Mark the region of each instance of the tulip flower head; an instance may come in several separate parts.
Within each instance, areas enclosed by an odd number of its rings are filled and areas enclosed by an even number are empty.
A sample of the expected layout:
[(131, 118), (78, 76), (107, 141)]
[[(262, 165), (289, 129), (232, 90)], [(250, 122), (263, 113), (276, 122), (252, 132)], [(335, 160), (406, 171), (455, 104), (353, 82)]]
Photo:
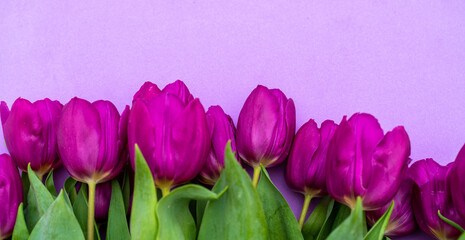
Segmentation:
[(465, 190), (462, 184), (465, 183), (465, 145), (464, 145), (457, 156), (453, 166), (451, 170), (450, 183), (450, 191), (454, 205), (456, 206), (456, 209), (460, 215), (462, 219), (465, 219)]
[[(139, 146), (143, 155), (149, 166), (157, 186), (165, 190), (186, 182), (196, 177), (204, 165), (210, 149), (210, 134), (208, 130), (204, 108), (198, 98), (194, 99), (183, 82), (179, 80), (168, 85), (160, 92), (144, 93), (145, 89), (141, 88), (134, 98), (134, 103), (129, 118), (128, 136), (131, 164), (134, 169), (135, 143)], [(145, 98), (138, 98), (138, 96), (149, 96), (149, 101)]]
[(375, 210), (389, 203), (396, 193), (408, 168), (410, 149), (410, 143), (409, 138), (404, 128), (400, 126), (396, 127), (391, 131), (384, 134), (376, 118), (371, 115), (363, 113), (356, 113), (347, 121), (345, 116), (337, 128), (329, 147), (326, 168), (327, 189), (330, 195), (336, 200), (352, 208), (355, 207), (357, 197), (361, 197), (364, 210)]
[[(199, 175), (201, 181), (206, 184), (214, 185), (219, 177), (224, 166), (224, 158), (226, 143), (231, 139), (231, 147), (233, 152), (236, 152), (235, 133), (235, 129), (234, 124), (230, 116), (224, 113), (223, 109), (219, 106), (211, 106), (206, 113), (207, 123), (211, 138), (211, 149), (204, 166)], [(236, 157), (237, 159), (237, 152)]]
[[(397, 193), (392, 200), (395, 204), (385, 231), (385, 235), (392, 237), (404, 236), (412, 232), (416, 229), (416, 225), (412, 208), (412, 190), (414, 182), (407, 176), (405, 176)], [(379, 209), (365, 213), (367, 217), (367, 221), (372, 227), (387, 210), (391, 204), (390, 202)]]
[(77, 98), (73, 98), (69, 103), (64, 106), (58, 126), (57, 136), (60, 155), (62, 158), (63, 164), (72, 177), (79, 181), (89, 183), (101, 183), (110, 180), (120, 173), (127, 160), (127, 126), (129, 107), (127, 106), (121, 117), (116, 108), (111, 102), (101, 100), (91, 103), (85, 100)]
[(450, 190), (448, 186), (448, 179), (450, 176), (450, 170), (454, 163), (451, 163), (446, 166), (441, 166), (432, 159), (426, 159), (415, 162), (410, 168), (408, 172), (409, 177), (415, 182), (413, 189), (413, 201), (412, 205), (416, 220), (421, 229), (426, 233), (438, 239), (444, 240), (451, 239), (457, 239), (461, 232), (442, 220), (438, 214), (438, 210), (445, 217), (460, 225), (461, 227), (465, 227), (465, 221), (461, 218), (452, 202)]
[(317, 125), (313, 119), (311, 119), (299, 129), (295, 137), (291, 150), (287, 164), (286, 175), (286, 180), (289, 187), (295, 191), (314, 197), (320, 197), (327, 194), (326, 185), (326, 169), (325, 169), (329, 144), (335, 132), (337, 125), (332, 121), (328, 120), (322, 123), (320, 129), (318, 129)]
[(295, 108), (293, 100), (287, 98), (281, 90), (277, 89), (269, 89), (259, 84), (252, 92), (247, 99), (243, 106), (238, 119), (236, 138), (239, 155), (246, 163), (255, 168), (259, 168), (261, 163), (266, 167), (270, 167), (278, 165), (285, 160), (289, 152), (295, 132), (296, 118)]
[(23, 195), (22, 184), (20, 177), (19, 172), (10, 156), (6, 154), (2, 154), (0, 157), (0, 223), (0, 239), (5, 239), (12, 234), (16, 219), (17, 215), (18, 208), (21, 203), (23, 199)]
[(62, 106), (58, 101), (52, 101), (48, 98), (32, 103), (25, 99), (19, 98), (14, 102), (10, 112), (5, 102), (1, 102), (0, 110), (5, 141), (8, 150), (17, 166), (23, 171), (27, 171), (28, 164), (31, 163), (31, 168), (40, 178), (53, 168), (59, 166), (59, 161), (57, 149), (56, 129)]

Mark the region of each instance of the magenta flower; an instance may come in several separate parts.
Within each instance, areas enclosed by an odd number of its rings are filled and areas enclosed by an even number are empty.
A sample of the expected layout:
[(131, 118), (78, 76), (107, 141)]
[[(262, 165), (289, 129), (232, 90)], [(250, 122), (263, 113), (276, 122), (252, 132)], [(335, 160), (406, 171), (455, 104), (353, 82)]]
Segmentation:
[(0, 223), (0, 239), (6, 239), (12, 234), (16, 219), (17, 215), (18, 208), (21, 203), (23, 199), (23, 194), (22, 183), (20, 177), (19, 172), (10, 156), (6, 154), (1, 154), (0, 157)]
[(5, 102), (1, 102), (0, 110), (4, 134), (5, 142), (9, 152), (17, 166), (23, 171), (27, 171), (28, 163), (31, 163), (31, 168), (40, 178), (52, 169), (60, 164), (57, 151), (56, 129), (62, 106), (58, 101), (52, 101), (48, 98), (32, 103), (26, 99), (18, 98), (14, 103), (10, 112)]
[(372, 115), (361, 113), (356, 113), (347, 121), (345, 116), (337, 128), (334, 136), (330, 144), (326, 168), (327, 189), (330, 195), (336, 200), (352, 208), (355, 207), (357, 197), (361, 197), (364, 210), (375, 210), (390, 202), (396, 193), (407, 170), (409, 161), (410, 149), (410, 143), (409, 138), (403, 127), (399, 126), (384, 135), (383, 131), (378, 122)]
[(296, 118), (295, 108), (293, 100), (287, 98), (281, 90), (277, 89), (269, 89), (263, 86), (258, 85), (249, 96), (243, 106), (238, 119), (236, 138), (238, 151), (240, 156), (246, 163), (255, 168), (259, 169), (260, 163), (267, 167), (277, 166), (285, 160), (289, 152), (295, 132)]
[[(395, 202), (394, 207), (384, 234), (391, 237), (404, 236), (412, 232), (416, 229), (416, 224), (413, 213), (412, 206), (412, 190), (414, 182), (409, 178), (405, 176), (397, 193), (392, 200)], [(377, 222), (389, 207), (391, 203), (389, 203), (377, 210), (366, 212), (367, 222), (372, 226)]]
[(415, 182), (413, 189), (413, 211), (418, 224), (424, 232), (438, 239), (444, 240), (449, 239), (457, 239), (461, 232), (455, 228), (441, 220), (438, 215), (438, 209), (442, 215), (458, 224), (462, 227), (465, 227), (465, 221), (461, 218), (452, 202), (450, 190), (448, 186), (448, 181), (450, 170), (454, 163), (451, 163), (446, 166), (441, 166), (432, 159), (426, 159), (415, 162), (410, 168), (408, 174), (411, 179)]
[(451, 170), (450, 183), (450, 187), (451, 191), (450, 191), (453, 202), (456, 207), (456, 209), (462, 218), (465, 219), (465, 190), (462, 184), (465, 183), (465, 144), (461, 149), (457, 156), (453, 166)]
[(135, 144), (138, 144), (152, 172), (156, 185), (166, 191), (175, 186), (186, 182), (196, 177), (204, 165), (210, 149), (211, 142), (206, 120), (204, 108), (198, 99), (192, 99), (191, 95), (184, 83), (179, 80), (168, 85), (159, 93), (146, 94), (143, 89), (139, 90), (138, 95), (146, 96), (150, 95), (149, 100), (145, 99), (139, 99), (135, 95), (135, 100), (129, 118), (128, 138), (130, 148), (131, 164), (134, 169)]
[(106, 220), (108, 217), (109, 208), (111, 199), (112, 188), (112, 184), (111, 181), (108, 181), (97, 185), (96, 184), (95, 202), (95, 218), (98, 222), (102, 222)]
[[(235, 133), (235, 129), (234, 124), (230, 116), (224, 113), (223, 109), (219, 106), (211, 106), (206, 113), (207, 123), (211, 138), (211, 149), (204, 166), (199, 175), (201, 181), (206, 184), (214, 185), (218, 179), (224, 166), (224, 156), (226, 143), (231, 139), (231, 147), (233, 152), (236, 152)], [(237, 152), (236, 157), (237, 159)]]
[(313, 119), (311, 119), (299, 129), (295, 137), (291, 150), (287, 164), (286, 175), (286, 180), (289, 187), (293, 190), (312, 197), (320, 197), (327, 194), (326, 185), (326, 169), (325, 169), (329, 144), (335, 132), (337, 125), (333, 121), (327, 120), (321, 124), (321, 129), (318, 129), (317, 125)]
[(69, 103), (64, 106), (58, 126), (57, 136), (59, 152), (65, 167), (72, 177), (79, 181), (89, 183), (101, 183), (110, 180), (120, 173), (127, 160), (127, 124), (129, 107), (127, 106), (121, 117), (116, 108), (111, 102), (99, 100), (93, 103), (75, 97)]

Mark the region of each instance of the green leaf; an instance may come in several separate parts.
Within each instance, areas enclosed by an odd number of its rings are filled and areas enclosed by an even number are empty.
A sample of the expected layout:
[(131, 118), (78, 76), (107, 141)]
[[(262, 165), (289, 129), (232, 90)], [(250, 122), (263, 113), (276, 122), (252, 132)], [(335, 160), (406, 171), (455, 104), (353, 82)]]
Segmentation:
[(465, 240), (465, 232), (463, 233), (462, 233), (458, 239), (459, 240)]
[(225, 148), (225, 167), (219, 179), (211, 191), (218, 193), (222, 191), (225, 187), (229, 186), (228, 191), (221, 197), (217, 200), (212, 200), (207, 203), (199, 233), (198, 240), (223, 239), (252, 239), (256, 240), (263, 239), (268, 239), (268, 231), (265, 216), (258, 194), (254, 188), (248, 174), (239, 164), (231, 150), (230, 140)]
[(125, 214), (129, 213), (128, 212), (130, 199), (130, 193), (131, 195), (130, 188), (130, 172), (129, 168), (126, 168), (126, 169), (123, 176), (122, 191), (124, 204), (125, 210)]
[(57, 195), (56, 189), (54, 184), (53, 175), (53, 168), (48, 174), (45, 183), (46, 187), (51, 194), (55, 199)]
[(30, 186), (30, 184), (27, 172), (21, 172), (21, 178), (23, 189), (23, 194), (24, 198), (23, 200), (24, 204), (23, 208), (26, 209), (27, 205), (27, 198)]
[(364, 228), (366, 228), (366, 224), (362, 204), (360, 197), (358, 196), (356, 205), (347, 219), (346, 219), (328, 236), (327, 240), (351, 239), (363, 239), (364, 235), (365, 235)]
[(29, 234), (26, 223), (24, 218), (23, 209), (23, 203), (21, 203), (18, 208), (17, 216), (13, 232), (12, 236), (12, 240), (26, 240), (29, 238)]
[(197, 235), (196, 225), (194, 219), (189, 210), (189, 202), (192, 200), (206, 199), (210, 200), (217, 199), (228, 189), (226, 187), (221, 193), (217, 194), (199, 185), (190, 184), (178, 188), (174, 190), (169, 194), (161, 199), (157, 207), (158, 218), (159, 226), (158, 239), (163, 240), (175, 239), (184, 240), (195, 240)]
[(332, 231), (333, 230), (339, 226), (350, 214), (350, 208), (344, 205), (333, 200), (334, 202), (332, 209), (328, 208), (327, 217), (324, 222), (323, 226), (321, 228), (319, 233), (318, 234), (317, 240), (323, 240), (327, 238)]
[(35, 173), (34, 173), (29, 164), (28, 167), (28, 176), (30, 184), (30, 189), (27, 196), (27, 201), (28, 205), (25, 211), (25, 218), (29, 231), (33, 231), (32, 230), (37, 222), (42, 217), (54, 200), (52, 196), (45, 186), (44, 186)]
[(367, 234), (365, 235), (364, 240), (382, 240), (384, 236), (384, 233), (389, 221), (392, 212), (394, 207), (394, 201), (392, 201), (389, 207), (386, 211), (381, 217), (373, 226)]
[(440, 212), (440, 210), (438, 210), (438, 215), (442, 221), (443, 220), (446, 223), (460, 231), (462, 233), (464, 233), (464, 229), (458, 224), (451, 220), (443, 216)]
[(107, 234), (106, 236), (108, 240), (119, 240), (130, 239), (130, 236), (126, 218), (125, 206), (124, 205), (123, 196), (118, 182), (115, 178), (112, 183), (112, 188), (111, 199), (109, 208), (107, 230)]
[(72, 204), (73, 204), (77, 196), (77, 192), (75, 187), (77, 183), (77, 181), (71, 177), (69, 177), (65, 180), (64, 184), (64, 188), (69, 195), (69, 198)]
[[(73, 204), (73, 211), (80, 226), (83, 234), (86, 235), (87, 233), (88, 207), (88, 202), (87, 198), (88, 192), (88, 185), (82, 183), (78, 195), (75, 200)], [(100, 238), (97, 225), (95, 224), (94, 238), (96, 239), (100, 239)]]
[(78, 240), (80, 239), (84, 240), (84, 236), (80, 228), (79, 224), (74, 215), (73, 212), (66, 202), (62, 190), (59, 195), (56, 199), (37, 223), (33, 231), (32, 231), (29, 239), (32, 240), (39, 239), (37, 240), (46, 239), (74, 239)]
[(196, 203), (196, 219), (197, 231), (201, 230), (200, 229), (201, 224), (202, 220), (208, 200), (197, 200)]
[(151, 172), (139, 148), (136, 143), (135, 150), (135, 177), (133, 198), (130, 221), (131, 237), (133, 239), (154, 239), (157, 235), (158, 225), (156, 212), (157, 196), (155, 185)]
[(302, 230), (302, 234), (305, 240), (312, 240), (317, 238), (320, 231), (323, 227), (325, 222), (329, 217), (333, 208), (334, 204), (334, 200), (329, 196), (324, 196), (326, 197), (322, 198), (309, 217), (303, 226)]
[(291, 209), (282, 195), (272, 182), (265, 168), (261, 165), (261, 176), (258, 184), (257, 189), (265, 215), (268, 226), (268, 235), (270, 240), (291, 239), (303, 239), (297, 220)]

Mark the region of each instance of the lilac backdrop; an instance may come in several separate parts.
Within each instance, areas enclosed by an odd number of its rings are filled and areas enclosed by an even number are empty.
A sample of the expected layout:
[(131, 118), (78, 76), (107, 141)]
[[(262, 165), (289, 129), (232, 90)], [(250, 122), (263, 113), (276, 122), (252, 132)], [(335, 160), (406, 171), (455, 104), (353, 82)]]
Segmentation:
[[(113, 101), (120, 110), (131, 101), (132, 96), (144, 81), (152, 81), (162, 86), (177, 79), (184, 80), (195, 96), (200, 97), (204, 107), (219, 104), (236, 120), (242, 105), (250, 91), (258, 84), (281, 89), (296, 102), (298, 127), (312, 117), (319, 123), (326, 119), (340, 121), (343, 115), (360, 111), (372, 113), (379, 119), (384, 129), (389, 130), (398, 125), (404, 125), (411, 138), (413, 160), (431, 157), (444, 164), (453, 160), (465, 140), (464, 108), (465, 94), (465, 1), (337, 1), (333, 3), (319, 3), (315, 1), (240, 1), (231, 2), (181, 1), (64, 1), (44, 3), (16, 1), (0, 1), (0, 99), (11, 105), (18, 96), (33, 100), (49, 97), (66, 103), (72, 96), (77, 96), (91, 100), (106, 99)], [(301, 197), (288, 191), (282, 179), (282, 168), (271, 170), (274, 180), (286, 196), (295, 212), (300, 211)], [(0, 152), (7, 152), (2, 143)]]

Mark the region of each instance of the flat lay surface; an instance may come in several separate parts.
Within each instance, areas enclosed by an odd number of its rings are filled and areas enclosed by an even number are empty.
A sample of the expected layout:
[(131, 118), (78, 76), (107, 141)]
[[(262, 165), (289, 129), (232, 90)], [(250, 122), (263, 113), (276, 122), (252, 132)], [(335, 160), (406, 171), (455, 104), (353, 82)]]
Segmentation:
[[(46, 4), (5, 1), (0, 4), (0, 98), (10, 106), (18, 96), (33, 101), (47, 97), (65, 103), (75, 96), (93, 101), (103, 99), (112, 101), (120, 112), (131, 103), (133, 95), (145, 81), (151, 81), (162, 87), (177, 79), (183, 80), (194, 96), (199, 98), (205, 109), (212, 105), (220, 105), (236, 124), (241, 108), (250, 92), (259, 84), (272, 88), (279, 88), (294, 101), (296, 107), (297, 129), (312, 117), (319, 125), (327, 118), (339, 123), (344, 115), (350, 116), (356, 112), (367, 112), (376, 116), (385, 132), (402, 124), (409, 135), (411, 144), (411, 157), (414, 161), (426, 158), (432, 158), (444, 165), (454, 160), (465, 140), (465, 106), (465, 3), (460, 1), (440, 2), (435, 1), (411, 2), (395, 1), (376, 3), (358, 1), (327, 4), (303, 1), (289, 2), (244, 1), (207, 3), (198, 1), (184, 2), (116, 2), (105, 1), (55, 2)], [(288, 188), (284, 180), (284, 166), (268, 169), (272, 179), (284, 195), (296, 215), (300, 213), (303, 197)], [(418, 233), (404, 239), (427, 239), (426, 235)], [(0, 153), (7, 153), (5, 145), (0, 144)]]

